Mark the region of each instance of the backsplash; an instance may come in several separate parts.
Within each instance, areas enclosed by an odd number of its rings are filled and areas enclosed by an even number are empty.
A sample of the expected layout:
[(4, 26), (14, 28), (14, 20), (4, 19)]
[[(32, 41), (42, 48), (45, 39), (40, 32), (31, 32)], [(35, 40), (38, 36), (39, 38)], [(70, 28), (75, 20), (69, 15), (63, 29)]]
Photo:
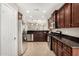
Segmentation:
[(53, 29), (52, 32), (56, 32), (57, 30), (62, 31), (62, 34), (68, 35), (72, 36), (77, 37), (79, 38), (79, 28), (63, 28), (59, 29)]

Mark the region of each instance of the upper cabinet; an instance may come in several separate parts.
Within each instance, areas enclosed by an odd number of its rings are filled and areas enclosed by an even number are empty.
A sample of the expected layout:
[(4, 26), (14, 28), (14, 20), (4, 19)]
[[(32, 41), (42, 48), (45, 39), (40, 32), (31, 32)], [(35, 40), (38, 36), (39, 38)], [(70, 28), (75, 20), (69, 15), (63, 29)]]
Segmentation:
[(71, 21), (72, 25), (71, 23), (72, 27), (79, 27), (79, 3), (72, 3), (72, 11), (71, 9), (72, 13), (72, 23)]
[(58, 10), (55, 10), (51, 16), (52, 20), (52, 21), (54, 28), (57, 28), (57, 15), (56, 17)]
[(75, 27), (79, 27), (79, 3), (66, 3), (58, 10), (56, 11), (58, 12), (53, 12), (53, 14), (56, 13), (53, 17), (52, 15), (52, 18), (55, 19), (55, 26), (57, 26), (54, 28), (58, 28), (57, 27), (60, 28), (66, 28)]
[(64, 28), (65, 26), (64, 27), (65, 23), (64, 20), (65, 22), (64, 10), (64, 8), (61, 8), (59, 11), (59, 16), (60, 24), (60, 28)]
[(57, 16), (56, 14), (57, 18), (57, 28), (60, 28), (60, 24), (59, 15), (59, 11), (57, 11)]
[(64, 5), (64, 9), (65, 13), (64, 12), (65, 16), (64, 14), (65, 18), (65, 28), (67, 28), (71, 27), (71, 4), (67, 3)]

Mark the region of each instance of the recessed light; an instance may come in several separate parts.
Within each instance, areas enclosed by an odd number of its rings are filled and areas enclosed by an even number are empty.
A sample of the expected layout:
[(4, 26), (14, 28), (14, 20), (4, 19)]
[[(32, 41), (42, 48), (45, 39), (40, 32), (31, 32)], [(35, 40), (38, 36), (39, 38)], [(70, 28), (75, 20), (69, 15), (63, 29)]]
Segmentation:
[(25, 12), (30, 13), (30, 11), (28, 10)]
[(43, 13), (46, 13), (46, 10), (43, 10)]
[(30, 16), (31, 19), (33, 16)]
[(44, 18), (44, 16), (41, 17)]
[(39, 9), (37, 8), (35, 9), (33, 10), (35, 11), (39, 11)]

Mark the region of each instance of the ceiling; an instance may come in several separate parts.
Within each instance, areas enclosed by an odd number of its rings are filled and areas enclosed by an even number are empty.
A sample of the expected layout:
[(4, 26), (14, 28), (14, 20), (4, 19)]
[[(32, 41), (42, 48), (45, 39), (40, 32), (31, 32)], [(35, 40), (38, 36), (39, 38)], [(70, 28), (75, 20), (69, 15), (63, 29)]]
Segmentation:
[(47, 20), (51, 15), (52, 12), (53, 14), (53, 11), (60, 8), (64, 3), (17, 3), (18, 6), (22, 9), (23, 9), (26, 14), (27, 21), (28, 20)]

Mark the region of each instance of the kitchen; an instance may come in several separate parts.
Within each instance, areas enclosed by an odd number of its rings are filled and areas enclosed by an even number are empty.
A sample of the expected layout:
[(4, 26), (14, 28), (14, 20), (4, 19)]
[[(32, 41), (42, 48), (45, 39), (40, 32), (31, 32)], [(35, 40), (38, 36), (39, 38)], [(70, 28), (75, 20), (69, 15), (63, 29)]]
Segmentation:
[[(78, 35), (79, 29), (79, 13), (78, 12), (79, 8), (79, 4), (77, 3), (66, 3), (61, 7), (60, 8), (60, 9), (54, 11), (52, 15), (51, 14), (51, 19), (50, 17), (48, 21), (49, 25), (50, 26), (48, 26), (52, 34), (51, 33), (51, 37), (52, 41), (51, 39), (52, 43), (51, 41), (52, 46), (51, 44), (51, 49), (57, 54), (55, 55), (62, 56), (78, 56), (79, 54), (79, 47), (78, 49), (79, 43), (78, 45), (79, 41), (78, 38), (79, 40), (79, 33)], [(53, 21), (55, 22), (55, 29), (52, 29), (51, 26), (53, 25), (50, 25), (54, 22)]]
[[(59, 9), (54, 10), (54, 11), (51, 15), (51, 16), (48, 20), (48, 30), (37, 30), (39, 29), (35, 30), (29, 30), (28, 29), (27, 34), (32, 34), (32, 36), (33, 40), (30, 42), (48, 42), (48, 45), (51, 51), (55, 51), (53, 52), (58, 56), (79, 56), (79, 39), (78, 41), (79, 37), (79, 13), (78, 12), (79, 8), (79, 4), (77, 3), (65, 3), (60, 7), (59, 8)], [(45, 35), (46, 33), (46, 37)]]
[(6, 3), (1, 3), (0, 6), (0, 13), (1, 11), (0, 18), (1, 23), (0, 28), (0, 55), (3, 56), (79, 56), (79, 3), (10, 3), (12, 4)]

